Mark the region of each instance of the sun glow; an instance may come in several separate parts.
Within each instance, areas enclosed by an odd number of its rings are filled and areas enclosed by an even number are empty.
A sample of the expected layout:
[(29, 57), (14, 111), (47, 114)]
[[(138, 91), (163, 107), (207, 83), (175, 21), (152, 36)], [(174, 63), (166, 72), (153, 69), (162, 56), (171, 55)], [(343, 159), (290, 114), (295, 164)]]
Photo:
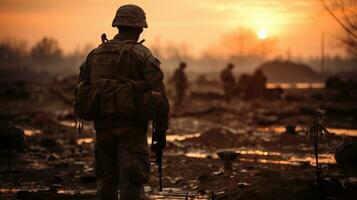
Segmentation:
[(263, 28), (261, 29), (257, 32), (257, 36), (260, 40), (264, 40), (268, 38), (269, 34), (268, 36), (268, 32), (267, 29)]

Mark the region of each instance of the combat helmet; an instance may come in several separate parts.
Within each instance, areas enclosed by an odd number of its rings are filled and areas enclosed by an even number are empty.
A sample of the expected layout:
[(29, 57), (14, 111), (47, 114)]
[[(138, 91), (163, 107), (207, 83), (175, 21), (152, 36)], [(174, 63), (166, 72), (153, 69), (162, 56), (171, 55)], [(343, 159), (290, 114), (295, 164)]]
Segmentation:
[(128, 4), (120, 7), (118, 9), (115, 16), (113, 21), (112, 24), (113, 27), (124, 26), (135, 27), (142, 28), (146, 28), (148, 27), (144, 10), (138, 6), (132, 4)]

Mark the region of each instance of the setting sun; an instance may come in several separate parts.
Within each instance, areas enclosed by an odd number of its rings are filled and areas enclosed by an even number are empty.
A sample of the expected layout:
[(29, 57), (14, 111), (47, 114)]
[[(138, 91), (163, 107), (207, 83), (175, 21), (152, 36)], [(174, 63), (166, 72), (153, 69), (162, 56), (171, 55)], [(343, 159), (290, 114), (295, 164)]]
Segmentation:
[(257, 32), (257, 36), (260, 40), (264, 40), (268, 38), (268, 33), (267, 29), (263, 28), (265, 29), (261, 29)]

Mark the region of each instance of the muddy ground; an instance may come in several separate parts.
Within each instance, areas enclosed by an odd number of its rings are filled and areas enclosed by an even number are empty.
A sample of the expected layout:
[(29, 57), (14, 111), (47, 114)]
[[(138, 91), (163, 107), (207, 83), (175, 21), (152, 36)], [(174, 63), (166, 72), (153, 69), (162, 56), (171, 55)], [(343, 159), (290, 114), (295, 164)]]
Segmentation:
[[(357, 136), (357, 119), (356, 115), (357, 103), (350, 101), (339, 102), (318, 98), (311, 98), (306, 94), (326, 93), (322, 90), (298, 91), (287, 91), (292, 98), (271, 101), (235, 99), (232, 103), (227, 104), (216, 98), (205, 97), (191, 98), (185, 103), (185, 108), (173, 110), (170, 128), (168, 132), (168, 145), (164, 153), (163, 174), (164, 192), (158, 192), (158, 179), (156, 165), (152, 164), (152, 173), (150, 181), (145, 188), (150, 199), (316, 199), (318, 193), (321, 199), (357, 199), (357, 170), (355, 166), (345, 166), (337, 165), (333, 155), (336, 148), (344, 139)], [(22, 98), (1, 98), (0, 120), (12, 123), (24, 130), (26, 139), (26, 147), (22, 152), (2, 151), (0, 158), (0, 199), (94, 199), (95, 193), (94, 157), (93, 150), (95, 134), (90, 123), (86, 123), (84, 133), (80, 135), (74, 125), (70, 103), (72, 86), (63, 86), (59, 80), (49, 84), (27, 84), (31, 96)], [(313, 147), (307, 131), (312, 124), (315, 108), (323, 108), (326, 112), (323, 118), (323, 123), (331, 132), (323, 136), (319, 145), (321, 169), (321, 177), (319, 193), (315, 184), (315, 161), (313, 155)], [(233, 170), (224, 170), (224, 163), (215, 153), (228, 149), (240, 154), (233, 162)], [(286, 125), (296, 126), (297, 134), (284, 133)]]

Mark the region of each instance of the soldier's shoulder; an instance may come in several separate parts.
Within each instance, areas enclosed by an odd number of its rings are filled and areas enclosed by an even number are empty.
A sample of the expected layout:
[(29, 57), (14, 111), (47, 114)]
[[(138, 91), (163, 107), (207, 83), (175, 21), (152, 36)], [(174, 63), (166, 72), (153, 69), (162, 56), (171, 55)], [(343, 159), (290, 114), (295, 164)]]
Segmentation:
[(91, 55), (95, 54), (95, 52), (97, 49), (98, 48), (93, 48), (90, 52), (89, 50), (88, 56)]
[(95, 48), (91, 50), (87, 55), (86, 61), (87, 60), (93, 59), (94, 56), (97, 49), (98, 48)]
[(160, 65), (161, 63), (159, 59), (155, 57), (151, 51), (151, 50), (141, 43), (137, 43), (133, 46), (133, 50), (138, 57), (143, 60), (146, 60), (156, 65)]

